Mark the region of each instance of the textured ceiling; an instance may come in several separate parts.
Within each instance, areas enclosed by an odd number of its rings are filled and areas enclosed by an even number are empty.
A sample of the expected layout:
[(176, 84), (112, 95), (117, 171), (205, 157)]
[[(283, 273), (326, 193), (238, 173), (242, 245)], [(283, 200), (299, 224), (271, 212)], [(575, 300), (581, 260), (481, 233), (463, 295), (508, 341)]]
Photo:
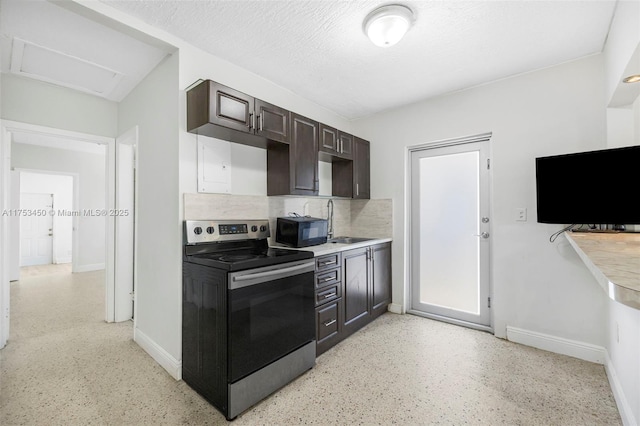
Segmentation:
[(362, 19), (374, 8), (384, 3), (380, 1), (317, 0), (313, 1), (204, 1), (132, 0), (122, 1), (102, 0), (103, 2), (177, 36), (192, 44), (268, 79), (349, 119), (357, 118), (431, 97), (572, 60), (602, 51), (615, 8), (615, 0), (527, 1), (401, 1), (415, 11), (416, 23), (399, 44), (386, 49), (375, 47), (362, 32)]
[[(12, 54), (17, 45), (14, 41), (16, 38), (64, 55), (57, 58), (47, 56), (46, 60), (57, 62), (49, 64), (51, 71), (64, 66), (64, 61), (73, 58), (111, 70), (121, 75), (117, 86), (110, 86), (108, 92), (100, 93), (90, 90), (99, 83), (90, 80), (88, 75), (65, 75), (65, 79), (83, 82), (87, 92), (115, 101), (120, 101), (168, 54), (168, 50), (149, 45), (113, 29), (90, 20), (47, 1), (0, 0), (0, 26), (1, 70), (4, 74), (10, 72), (12, 64)], [(64, 85), (53, 72), (46, 81)], [(67, 74), (73, 72), (68, 69)]]

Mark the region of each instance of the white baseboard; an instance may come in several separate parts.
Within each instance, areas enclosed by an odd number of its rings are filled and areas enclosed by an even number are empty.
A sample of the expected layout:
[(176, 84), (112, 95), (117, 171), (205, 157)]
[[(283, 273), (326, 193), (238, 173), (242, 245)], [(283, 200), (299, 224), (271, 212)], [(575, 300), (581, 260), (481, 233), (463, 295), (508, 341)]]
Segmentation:
[(604, 366), (619, 412), (624, 426), (637, 426), (638, 423), (634, 417), (634, 415), (630, 405), (625, 395), (621, 384), (619, 380), (613, 364), (608, 352), (605, 349), (606, 360)]
[(56, 258), (54, 263), (57, 264), (63, 264), (72, 263), (72, 258), (70, 257), (59, 257), (61, 258)]
[(397, 314), (403, 314), (402, 307), (402, 305), (393, 303), (392, 303), (388, 305), (388, 311)]
[(134, 341), (144, 350), (176, 380), (181, 380), (182, 364), (153, 340), (137, 328), (134, 328)]
[(606, 349), (603, 347), (573, 340), (558, 337), (546, 334), (525, 330), (514, 327), (507, 326), (507, 340), (517, 343), (560, 354), (571, 356), (580, 359), (600, 364), (604, 364), (606, 359)]
[(101, 270), (105, 269), (105, 263), (97, 263), (99, 264), (94, 264), (78, 265), (73, 272), (77, 272), (77, 273), (94, 271)]

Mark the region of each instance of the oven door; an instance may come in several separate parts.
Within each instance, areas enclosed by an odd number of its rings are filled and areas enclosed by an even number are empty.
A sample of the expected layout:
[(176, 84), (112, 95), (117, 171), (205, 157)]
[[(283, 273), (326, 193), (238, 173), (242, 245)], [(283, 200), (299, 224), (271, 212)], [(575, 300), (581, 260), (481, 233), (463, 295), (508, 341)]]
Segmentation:
[(315, 339), (314, 294), (314, 259), (307, 260), (230, 273), (228, 282), (229, 294), (229, 333), (228, 337), (229, 381), (233, 383), (271, 363)]

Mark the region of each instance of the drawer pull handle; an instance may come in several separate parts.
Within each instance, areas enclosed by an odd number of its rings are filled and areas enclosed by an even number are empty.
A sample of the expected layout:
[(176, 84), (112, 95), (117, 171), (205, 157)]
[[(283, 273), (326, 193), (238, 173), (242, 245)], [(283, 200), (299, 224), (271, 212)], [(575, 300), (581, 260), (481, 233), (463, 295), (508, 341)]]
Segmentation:
[(334, 264), (338, 263), (337, 262), (336, 260), (331, 260), (333, 261), (330, 261), (322, 263), (322, 266), (326, 266)]
[(324, 295), (324, 299), (326, 299), (337, 295), (336, 294), (335, 292), (333, 293), (331, 293)]
[(334, 277), (330, 277), (326, 278), (322, 281), (325, 282), (331, 281), (335, 279)]
[(324, 326), (327, 327), (337, 322), (337, 320), (335, 319), (332, 320), (324, 323)]

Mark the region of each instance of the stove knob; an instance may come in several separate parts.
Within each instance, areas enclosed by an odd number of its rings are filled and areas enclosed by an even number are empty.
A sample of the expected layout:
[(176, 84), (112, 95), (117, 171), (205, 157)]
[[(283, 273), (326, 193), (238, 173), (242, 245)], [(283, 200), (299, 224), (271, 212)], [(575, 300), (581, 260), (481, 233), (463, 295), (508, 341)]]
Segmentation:
[(254, 224), (251, 228), (252, 233), (253, 232), (257, 232), (258, 231), (258, 227), (255, 225)]
[(198, 235), (202, 234), (203, 231), (201, 227), (196, 227), (194, 228), (194, 232), (197, 236)]
[(209, 227), (207, 227), (206, 232), (209, 234), (214, 234), (215, 232), (215, 228), (211, 226)]
[(260, 226), (260, 230), (261, 232), (265, 232), (267, 228), (265, 227), (267, 226), (264, 225)]

